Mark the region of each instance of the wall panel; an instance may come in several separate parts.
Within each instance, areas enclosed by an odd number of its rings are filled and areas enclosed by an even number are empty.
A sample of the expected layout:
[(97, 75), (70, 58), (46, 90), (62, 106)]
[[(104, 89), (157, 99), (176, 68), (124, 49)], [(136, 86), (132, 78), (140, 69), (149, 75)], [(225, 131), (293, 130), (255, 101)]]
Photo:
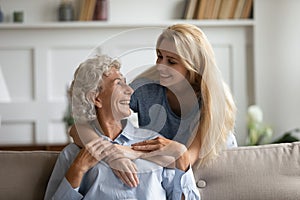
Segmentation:
[[(155, 43), (157, 36), (165, 26), (163, 25), (155, 29), (148, 28), (141, 30), (129, 31), (136, 27), (109, 25), (108, 26), (90, 27), (83, 28), (79, 27), (67, 28), (58, 27), (54, 28), (17, 28), (1, 30), (0, 37), (3, 41), (0, 45), (0, 64), (7, 80), (9, 90), (14, 100), (10, 103), (0, 103), (0, 113), (2, 120), (2, 124), (0, 128), (1, 142), (6, 143), (12, 143), (11, 137), (18, 143), (30, 144), (63, 143), (67, 140), (62, 119), (67, 107), (66, 87), (71, 80), (75, 69), (94, 49), (97, 45), (101, 44), (100, 52), (105, 53), (109, 52), (119, 57), (124, 66), (122, 71), (129, 79), (156, 62)], [(226, 81), (232, 90), (239, 110), (237, 120), (237, 136), (239, 143), (243, 143), (246, 135), (246, 109), (248, 105), (247, 80), (247, 61), (248, 56), (247, 49), (249, 45), (247, 37), (249, 30), (243, 26), (239, 27), (204, 27), (203, 29), (212, 44), (216, 54), (216, 59)], [(30, 122), (31, 125), (17, 125), (21, 121)]]
[(26, 144), (35, 143), (35, 139), (34, 122), (25, 122), (19, 121), (15, 120), (17, 121), (7, 122), (2, 122), (0, 129), (0, 145), (17, 144), (21, 144), (28, 143)]
[(12, 102), (26, 102), (34, 100), (33, 77), (34, 72), (33, 59), (34, 53), (32, 48), (17, 47), (2, 47), (0, 50), (0, 63), (9, 92)]

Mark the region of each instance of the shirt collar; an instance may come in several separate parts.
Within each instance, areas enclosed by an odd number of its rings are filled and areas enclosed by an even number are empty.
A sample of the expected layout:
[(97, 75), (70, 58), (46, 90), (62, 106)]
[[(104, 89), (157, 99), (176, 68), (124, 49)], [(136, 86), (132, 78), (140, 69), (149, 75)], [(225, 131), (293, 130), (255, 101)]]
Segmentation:
[(135, 133), (135, 129), (133, 125), (129, 120), (125, 119), (121, 121), (123, 122), (122, 123), (123, 129), (121, 133), (119, 135), (115, 140), (111, 140), (110, 138), (106, 136), (97, 128), (96, 123), (98, 122), (94, 121), (91, 124), (93, 128), (99, 136), (105, 139), (106, 140), (110, 141), (110, 142), (119, 144), (124, 145), (128, 144), (129, 142), (135, 139), (134, 135)]

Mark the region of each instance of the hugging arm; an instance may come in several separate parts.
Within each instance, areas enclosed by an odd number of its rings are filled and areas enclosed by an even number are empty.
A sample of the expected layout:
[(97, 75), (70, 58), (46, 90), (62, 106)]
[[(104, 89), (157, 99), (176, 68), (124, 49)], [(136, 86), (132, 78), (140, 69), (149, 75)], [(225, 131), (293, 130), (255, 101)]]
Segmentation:
[[(185, 145), (175, 141), (160, 136), (150, 140), (148, 140), (131, 145), (133, 149), (139, 151), (147, 151), (149, 152), (141, 156), (141, 158), (148, 159), (161, 157), (162, 158), (157, 161), (161, 162), (159, 161), (166, 162), (159, 165), (163, 166), (171, 166), (168, 164), (173, 164), (171, 163), (165, 163), (171, 161), (175, 162), (175, 167), (178, 169), (185, 171), (187, 170), (190, 164), (190, 156)], [(155, 160), (152, 161), (155, 162)]]
[(99, 148), (102, 144), (100, 138), (96, 140), (94, 140), (88, 144), (89, 148), (82, 148), (81, 150), (75, 159), (72, 163), (65, 176), (68, 181), (73, 188), (75, 188), (79, 187), (82, 179), (84, 175), (87, 171), (98, 163), (99, 159), (96, 159), (92, 154), (92, 153), (91, 149), (95, 149)]
[[(84, 175), (87, 171), (99, 162), (90, 154), (90, 151), (85, 148), (79, 149), (74, 144), (70, 144), (61, 152), (57, 160), (48, 183), (44, 198), (45, 200), (75, 199), (81, 199), (84, 197), (79, 193), (77, 188), (79, 188)], [(94, 148), (98, 148), (97, 147), (102, 144), (96, 140), (93, 144)]]
[[(91, 146), (84, 144), (88, 144), (91, 142), (100, 138), (94, 130), (87, 124), (76, 124), (71, 127), (69, 134), (73, 139), (75, 144), (82, 148), (85, 147), (90, 150), (92, 154), (98, 161), (102, 160), (108, 164), (112, 169), (116, 176), (120, 178), (122, 182), (126, 184), (131, 187), (136, 187), (139, 182), (137, 175), (137, 168), (135, 164), (131, 160), (121, 148), (117, 147), (121, 145), (112, 144), (111, 142), (102, 139), (102, 145), (97, 148), (91, 148)], [(136, 157), (138, 156), (132, 155), (130, 155)]]
[[(187, 169), (190, 163), (190, 155), (186, 150), (185, 146), (175, 141), (170, 140), (162, 137), (157, 137), (157, 138), (138, 143), (132, 146), (132, 150), (131, 148), (119, 145), (113, 145), (119, 149), (120, 154), (115, 154), (107, 160), (112, 160), (114, 157), (123, 156), (132, 160), (140, 158), (154, 162), (159, 165), (165, 167), (173, 168), (178, 167), (184, 171)], [(75, 127), (74, 124), (70, 131), (70, 134), (76, 144), (82, 147), (85, 146), (82, 144), (99, 137), (93, 129), (88, 125), (78, 125)], [(126, 174), (121, 175), (114, 173), (125, 183), (127, 182), (122, 178)], [(134, 174), (129, 174), (127, 178), (131, 179)], [(78, 133), (82, 134), (81, 138)], [(115, 166), (110, 166), (115, 169)], [(113, 171), (116, 172), (116, 170)]]

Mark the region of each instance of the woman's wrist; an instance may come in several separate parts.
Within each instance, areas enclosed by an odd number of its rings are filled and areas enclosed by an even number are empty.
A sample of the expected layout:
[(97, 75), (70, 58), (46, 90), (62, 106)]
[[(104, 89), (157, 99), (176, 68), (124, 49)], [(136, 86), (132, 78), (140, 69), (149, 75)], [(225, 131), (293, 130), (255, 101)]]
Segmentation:
[(77, 166), (73, 164), (72, 164), (67, 172), (65, 176), (68, 181), (73, 188), (75, 188), (79, 187), (82, 179), (85, 173), (83, 169), (78, 168), (78, 166)]
[(188, 151), (185, 151), (176, 161), (176, 168), (179, 169), (183, 171), (187, 171), (189, 168), (190, 164), (190, 160)]

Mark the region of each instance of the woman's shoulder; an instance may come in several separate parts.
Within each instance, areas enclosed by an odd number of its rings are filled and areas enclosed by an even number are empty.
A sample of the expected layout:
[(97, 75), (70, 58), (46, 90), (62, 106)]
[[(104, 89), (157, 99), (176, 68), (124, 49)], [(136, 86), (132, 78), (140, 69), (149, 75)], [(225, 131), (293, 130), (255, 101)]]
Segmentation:
[(74, 159), (74, 157), (76, 157), (80, 150), (80, 149), (75, 143), (71, 143), (69, 144), (61, 151), (60, 156), (60, 157), (64, 157), (65, 159), (70, 160)]
[(161, 104), (162, 102), (165, 98), (165, 90), (163, 86), (156, 82), (148, 79), (141, 79), (134, 81), (130, 86), (133, 88), (134, 92), (131, 97), (131, 101), (130, 105), (131, 109), (135, 111), (135, 112), (139, 112), (138, 105), (142, 105), (147, 107), (149, 106), (151, 107), (154, 103), (157, 104)]

